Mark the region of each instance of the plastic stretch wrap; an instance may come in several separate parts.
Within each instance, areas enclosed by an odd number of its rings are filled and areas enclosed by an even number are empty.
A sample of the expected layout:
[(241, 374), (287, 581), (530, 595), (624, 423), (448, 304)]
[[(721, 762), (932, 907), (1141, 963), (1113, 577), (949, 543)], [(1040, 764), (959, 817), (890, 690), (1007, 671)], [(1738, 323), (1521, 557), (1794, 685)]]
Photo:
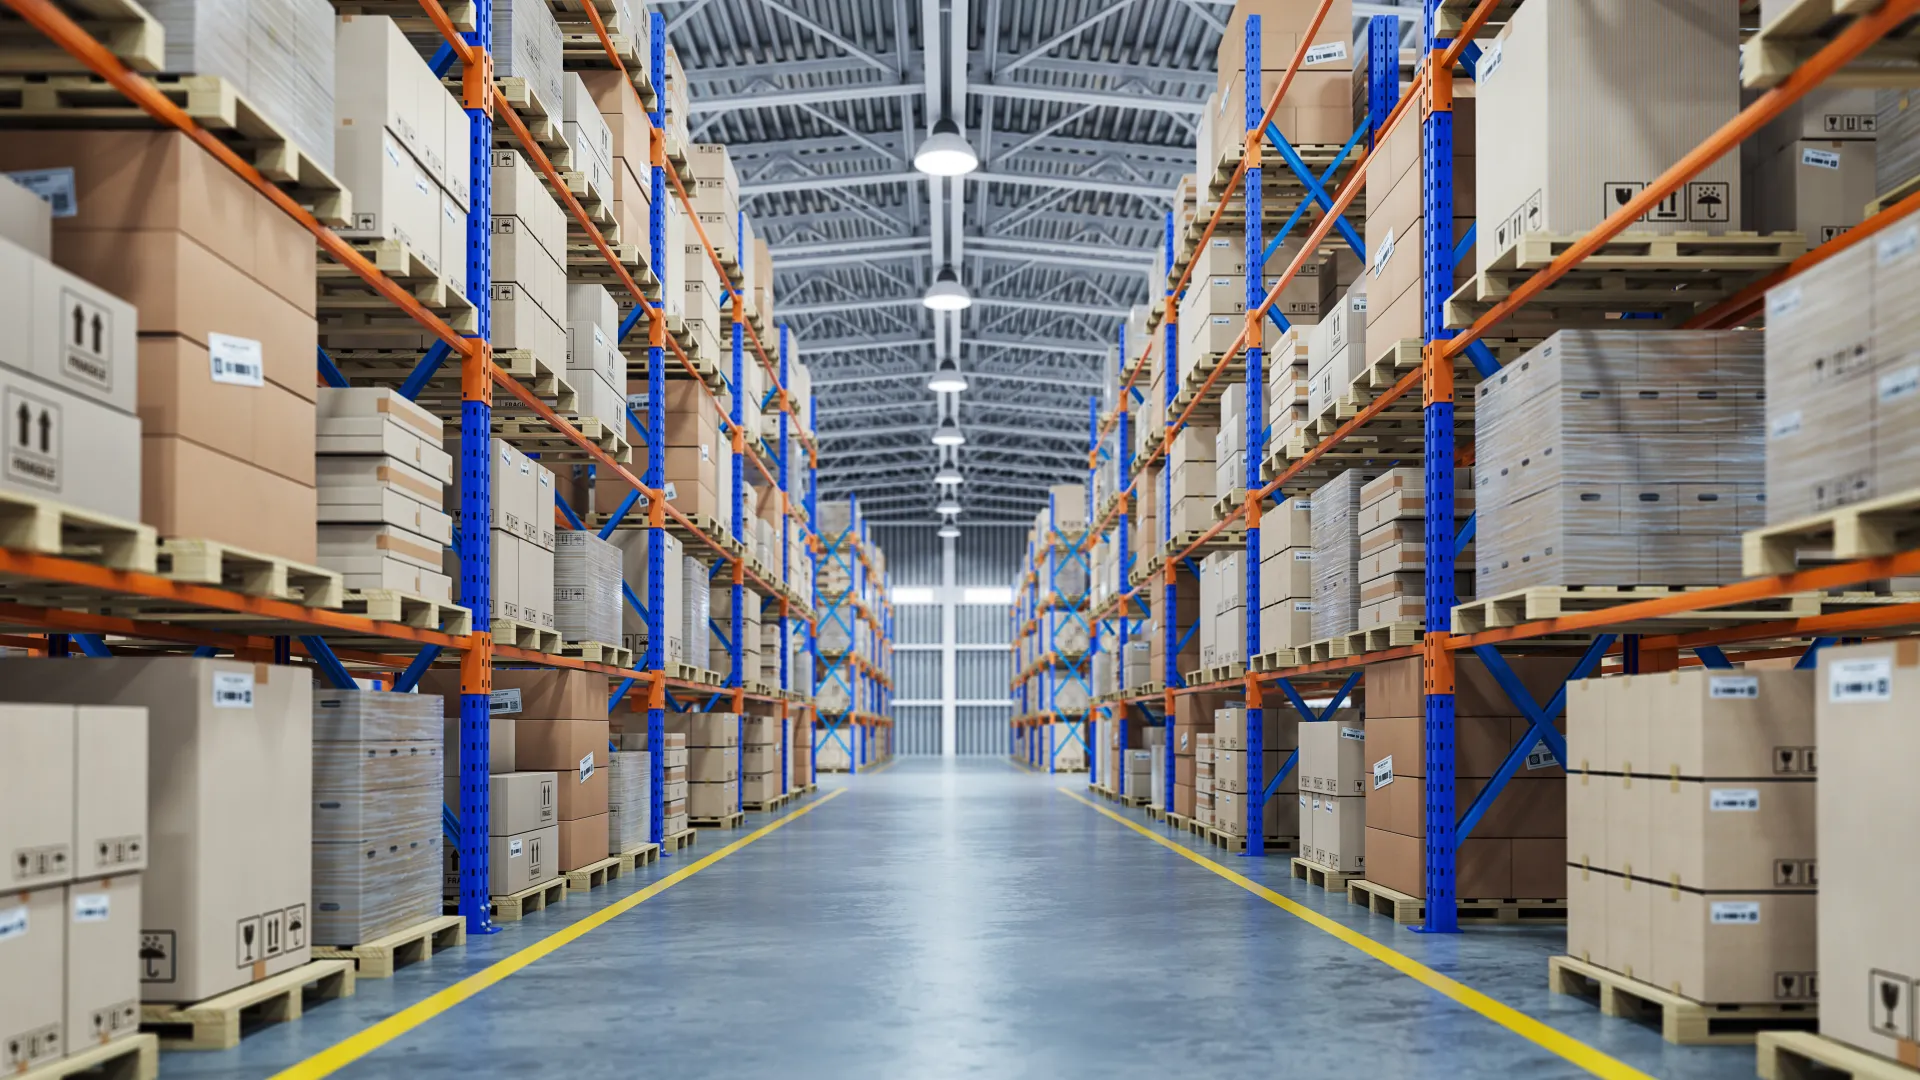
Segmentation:
[(357, 944), (422, 922), (440, 913), (442, 856), (440, 815), (445, 771), (442, 699), (428, 695), (329, 689), (313, 693), (313, 875), (315, 944)]
[(682, 646), (686, 664), (704, 670), (712, 670), (709, 630), (708, 624), (711, 616), (710, 591), (707, 567), (691, 556), (682, 556)]
[(216, 75), (224, 78), (266, 118), (326, 171), (334, 170), (335, 13), (326, 0), (150, 0), (146, 7), (163, 28), (166, 46), (163, 63), (169, 73)]
[(563, 113), (563, 36), (548, 0), (493, 0), (493, 55), (496, 74), (501, 77), (525, 79), (549, 117), (559, 123)]
[(1477, 591), (1482, 598), (1539, 585), (1711, 585), (1740, 577), (1739, 535), (1764, 501), (1764, 361), (1760, 334), (1736, 331), (1561, 331), (1477, 388)]
[(650, 751), (620, 751), (609, 753), (609, 854), (617, 854), (647, 842), (650, 823)]
[(1883, 194), (1920, 175), (1920, 98), (1913, 89), (1879, 90), (1876, 94), (1877, 113), (1875, 157), (1876, 191)]
[[(684, 556), (681, 541), (668, 533), (663, 536), (663, 571), (661, 584), (663, 597), (662, 630), (667, 640), (662, 659), (669, 662), (686, 662), (684, 655)], [(639, 529), (616, 529), (612, 543), (620, 549), (623, 574), (626, 585), (643, 606), (649, 601), (649, 530)], [(623, 592), (619, 597), (622, 636), (619, 640), (634, 651), (636, 665), (643, 660), (648, 641), (647, 620), (626, 599)]]
[(1312, 638), (1321, 639), (1355, 631), (1358, 622), (1359, 588), (1358, 580), (1360, 491), (1364, 484), (1378, 476), (1378, 471), (1355, 469), (1346, 471), (1315, 490), (1311, 498), (1311, 530), (1313, 541), (1313, 591)]
[(556, 628), (565, 641), (614, 643), (619, 640), (624, 602), (621, 592), (622, 554), (613, 544), (590, 532), (560, 529), (555, 535), (554, 604)]

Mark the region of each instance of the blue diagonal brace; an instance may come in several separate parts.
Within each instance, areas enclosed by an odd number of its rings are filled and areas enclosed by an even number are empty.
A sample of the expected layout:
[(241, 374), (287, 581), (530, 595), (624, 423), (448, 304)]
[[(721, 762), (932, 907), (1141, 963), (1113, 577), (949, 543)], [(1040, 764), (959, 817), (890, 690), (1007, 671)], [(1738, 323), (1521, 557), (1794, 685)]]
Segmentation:
[(1473, 543), (1477, 530), (1477, 511), (1470, 515), (1456, 536), (1454, 544), (1454, 555), (1457, 560), (1469, 545)]
[(430, 67), (436, 77), (442, 78), (446, 76), (451, 69), (456, 58), (456, 54), (451, 45), (442, 41), (430, 62)]
[(637, 680), (632, 677), (625, 677), (608, 699), (608, 712), (611, 713), (625, 697)]
[(628, 492), (622, 501), (599, 531), (598, 535), (600, 539), (608, 539), (621, 523), (627, 514), (637, 502), (641, 493), (635, 489)]
[[(1333, 201), (1311, 169), (1297, 153), (1275, 124), (1269, 123), (1265, 132), (1268, 139), (1279, 151), (1291, 170), (1307, 189), (1309, 198), (1326, 212), (1332, 212)], [(1336, 219), (1335, 226), (1358, 258), (1365, 260), (1365, 243), (1343, 214)], [(1360, 131), (1349, 139), (1349, 146), (1356, 144)]]
[(85, 656), (92, 658), (109, 658), (113, 655), (106, 645), (102, 636), (95, 634), (75, 634), (71, 636), (72, 642), (77, 645)]
[(394, 685), (394, 692), (410, 692), (414, 690), (420, 679), (440, 654), (442, 648), (437, 645), (428, 645), (423, 648), (409, 664), (396, 681)]
[(1278, 787), (1290, 773), (1297, 763), (1299, 750), (1296, 748), (1280, 766), (1264, 788), (1263, 803), (1271, 798)]
[(571, 508), (562, 496), (555, 493), (555, 504), (569, 524), (574, 531), (585, 531), (586, 527), (581, 519)]
[(399, 394), (409, 400), (415, 400), (431, 381), (443, 363), (451, 353), (451, 347), (443, 341), (437, 341), (430, 347), (398, 390)]
[[(1356, 130), (1334, 160), (1318, 179), (1323, 192), (1325, 185), (1344, 164), (1355, 148), (1371, 127), (1371, 113), (1357, 125)], [(1262, 265), (1273, 258), (1304, 214), (1309, 203), (1303, 201), (1297, 205), (1264, 249), (1262, 255)]]
[(1712, 646), (1694, 646), (1693, 651), (1706, 669), (1732, 669), (1733, 665), (1720, 648)]
[(1468, 344), (1465, 352), (1478, 373), (1484, 378), (1490, 377), (1499, 372), (1502, 366), (1489, 348), (1478, 338)]
[(213, 646), (202, 646), (195, 649), (192, 655), (197, 658), (214, 658), (218, 656), (219, 650)]
[(1806, 650), (1800, 658), (1796, 661), (1795, 670), (1814, 670), (1817, 666), (1819, 653), (1823, 648), (1836, 644), (1838, 639), (1831, 637), (1819, 637), (1810, 642)]
[(1601, 635), (1595, 638), (1553, 698), (1543, 707), (1536, 703), (1502, 656), (1492, 646), (1480, 646), (1474, 650), (1513, 703), (1529, 721), (1529, 729), (1511, 750), (1486, 786), (1481, 790), (1456, 827), (1456, 842), (1463, 842), (1486, 813), (1525, 760), (1536, 742), (1545, 742), (1557, 761), (1564, 765), (1568, 760), (1564, 738), (1554, 726), (1554, 720), (1565, 707), (1567, 684), (1587, 677), (1605, 656), (1615, 640), (1614, 635)]
[(323, 348), (316, 348), (319, 375), (330, 388), (347, 388), (350, 384), (346, 378), (332, 359)]
[(357, 685), (353, 678), (344, 667), (324, 638), (317, 635), (301, 635), (300, 639), (310, 657), (336, 689), (353, 689)]
[(1473, 250), (1477, 234), (1477, 220), (1469, 226), (1469, 228), (1452, 250), (1451, 266), (1458, 267)]
[(628, 583), (623, 580), (622, 585), (623, 594), (627, 603), (642, 620), (649, 620), (651, 616), (647, 608)]

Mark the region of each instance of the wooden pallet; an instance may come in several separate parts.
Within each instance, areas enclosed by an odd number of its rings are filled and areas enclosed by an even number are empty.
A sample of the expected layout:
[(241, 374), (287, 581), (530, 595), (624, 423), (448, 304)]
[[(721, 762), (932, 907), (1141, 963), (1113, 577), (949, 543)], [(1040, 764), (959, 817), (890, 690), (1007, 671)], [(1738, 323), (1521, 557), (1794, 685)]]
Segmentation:
[[(1628, 232), (1612, 240), (1537, 296), (1519, 316), (1504, 325), (1506, 333), (1517, 337), (1546, 336), (1559, 328), (1593, 326), (1606, 328), (1667, 329), (1792, 261), (1807, 250), (1804, 237), (1796, 233), (1761, 235), (1744, 232), (1709, 235), (1698, 233), (1655, 234)], [(1582, 235), (1531, 233), (1518, 237), (1481, 272), (1474, 274), (1445, 304), (1447, 327), (1465, 327), (1505, 299), (1522, 283), (1582, 239)], [(1623, 322), (1613, 316), (1626, 311), (1654, 313), (1660, 317)]]
[[(338, 15), (368, 15), (392, 18), (403, 32), (439, 34), (438, 30), (422, 8), (415, 0), (333, 0), (334, 9)], [(443, 0), (442, 6), (455, 30), (470, 33), (476, 31), (477, 14), (474, 0)]]
[(1686, 1045), (1751, 1044), (1763, 1029), (1817, 1029), (1819, 1008), (1814, 1002), (1717, 1005), (1703, 1003), (1563, 954), (1548, 958), (1548, 988), (1554, 993), (1585, 998), (1597, 1004), (1603, 1016), (1657, 1020), (1665, 1042)]
[(22, 1072), (11, 1074), (9, 1080), (63, 1080), (84, 1075), (90, 1080), (155, 1080), (158, 1074), (159, 1042), (153, 1034), (143, 1032), (77, 1050), (62, 1058)]
[(614, 878), (619, 877), (621, 861), (618, 856), (610, 856), (573, 870), (565, 871), (563, 877), (570, 892), (584, 892), (604, 885)]
[[(524, 77), (496, 77), (496, 100), (517, 112), (533, 139), (541, 148), (557, 172), (571, 169), (573, 150), (564, 133), (562, 103), (543, 101)], [(504, 124), (495, 124), (494, 142), (495, 148), (520, 150), (517, 136)], [(461, 77), (457, 72), (452, 76), (441, 80), (458, 101), (462, 94)]]
[(146, 573), (155, 573), (158, 547), (155, 528), (18, 492), (0, 491), (0, 547), (67, 558), (115, 569)]
[(1347, 883), (1360, 878), (1362, 873), (1337, 870), (1304, 858), (1295, 857), (1291, 861), (1292, 878), (1305, 880), (1310, 884), (1331, 892), (1345, 892)]
[(238, 1045), (243, 1036), (260, 1027), (300, 1019), (305, 1007), (305, 988), (313, 985), (318, 1002), (349, 997), (355, 992), (355, 964), (350, 960), (326, 959), (314, 961), (193, 1005), (149, 1004), (141, 1005), (141, 1027), (158, 1035), (161, 1050), (228, 1050)]
[[(566, 249), (568, 278), (571, 283), (595, 283), (617, 289), (623, 300), (631, 296), (621, 275), (615, 271), (598, 245), (578, 233), (569, 233)], [(640, 286), (643, 294), (657, 305), (662, 295), (661, 283), (649, 264), (649, 254), (645, 241), (617, 240), (603, 235), (620, 266), (633, 281)], [(643, 354), (639, 362), (644, 366), (647, 346), (646, 317), (642, 316), (641, 321), (629, 336), (621, 351), (636, 350)]]
[[(1223, 529), (1206, 540), (1204, 544), (1192, 553), (1190, 557), (1198, 559), (1215, 552), (1245, 549), (1245, 527), (1244, 519)], [(1187, 530), (1165, 542), (1162, 546), (1159, 555), (1159, 564), (1163, 566), (1165, 560), (1178, 555), (1194, 545), (1200, 544), (1205, 530)]]
[(491, 631), (495, 645), (505, 645), (550, 654), (560, 654), (562, 643), (558, 631), (515, 620), (496, 617), (491, 620)]
[(559, 650), (559, 655), (580, 658), (588, 662), (606, 664), (624, 669), (631, 669), (633, 665), (633, 650), (627, 647), (596, 642), (571, 642), (563, 641)]
[(1846, 561), (1896, 553), (1920, 545), (1920, 488), (1829, 510), (1791, 522), (1749, 531), (1743, 537), (1743, 574), (1750, 576), (1790, 573), (1799, 568), (1803, 553), (1811, 561)]
[(490, 898), (491, 917), (495, 923), (519, 922), (528, 914), (540, 911), (565, 899), (568, 890), (566, 878), (557, 877), (515, 893)]
[(1900, 183), (1879, 195), (1864, 207), (1864, 217), (1869, 218), (1917, 193), (1920, 193), (1920, 176), (1915, 176)]
[[(1210, 845), (1232, 852), (1244, 851), (1247, 845), (1247, 839), (1243, 836), (1229, 834), (1215, 827), (1209, 826), (1204, 829), (1204, 835)], [(1268, 837), (1264, 840), (1267, 852), (1285, 852), (1295, 850), (1297, 843), (1295, 838)]]
[(315, 608), (340, 609), (346, 597), (341, 573), (270, 555), (259, 554), (211, 540), (170, 538), (159, 542), (155, 572), (176, 582), (216, 586), (246, 595), (276, 599)]
[[(1461, 899), (1456, 901), (1457, 920), (1464, 924), (1565, 923), (1567, 908), (1566, 901), (1554, 899)], [(1350, 903), (1366, 907), (1375, 914), (1389, 917), (1401, 925), (1421, 925), (1424, 921), (1425, 901), (1361, 878), (1347, 881), (1347, 893)]]
[(1809, 1032), (1790, 1031), (1763, 1031), (1757, 1035), (1757, 1074), (1764, 1080), (1920, 1080), (1920, 1071), (1877, 1055), (1865, 1052), (1838, 1041)]
[(749, 801), (744, 804), (746, 810), (757, 812), (775, 812), (788, 803), (800, 797), (796, 791), (789, 791), (784, 793), (778, 794), (765, 801)]
[[(342, 227), (352, 224), (351, 193), (221, 76), (152, 74), (144, 77), (151, 87), (250, 163), (270, 181), (329, 226)], [(12, 128), (44, 128), (171, 129), (126, 98), (119, 89), (97, 75), (73, 73), (46, 75), (0, 75), (0, 126)], [(130, 7), (87, 0), (87, 8)]]
[[(54, 5), (132, 70), (143, 72), (157, 72), (165, 65), (164, 31), (160, 23), (133, 0), (58, 0)], [(39, 72), (83, 70), (83, 66), (63, 50), (51, 47), (46, 36), (9, 11), (0, 21), (0, 72)]]
[[(563, 171), (560, 175), (566, 189), (586, 213), (588, 218), (610, 244), (621, 240), (610, 192), (596, 192), (589, 184), (584, 171)], [(567, 216), (570, 235), (584, 238), (586, 234), (570, 211)], [(564, 203), (555, 192), (556, 201)]]
[[(544, 461), (569, 462), (587, 462), (595, 460), (565, 434), (542, 419), (504, 418), (496, 417), (492, 425), (495, 436), (530, 454), (536, 454)], [(624, 423), (617, 428), (594, 416), (563, 416), (586, 440), (623, 465), (632, 461), (632, 447), (623, 430)]]
[(671, 679), (716, 687), (720, 687), (724, 681), (717, 673), (678, 662), (668, 661), (666, 665), (666, 674)]
[(692, 828), (688, 828), (678, 833), (666, 836), (664, 840), (664, 846), (667, 851), (676, 852), (684, 848), (693, 846), (697, 841), (698, 831)]
[(344, 611), (379, 621), (398, 623), (412, 627), (437, 631), (455, 636), (465, 636), (471, 632), (471, 612), (467, 608), (388, 589), (346, 590), (343, 605)]
[[(1587, 612), (1696, 591), (1706, 586), (1540, 586), (1461, 603), (1452, 610), (1452, 633), (1467, 634), (1580, 612)], [(1688, 627), (1722, 626), (1744, 622), (1762, 622), (1805, 617), (1820, 614), (1820, 597), (1812, 593), (1798, 593), (1740, 603), (1727, 607), (1636, 620), (1606, 629), (1629, 632), (1640, 629), (1658, 632), (1677, 632)]]
[[(1742, 86), (1753, 90), (1775, 87), (1856, 20), (1882, 6), (1878, 0), (1799, 0), (1778, 14), (1742, 45), (1741, 74)], [(1884, 89), (1920, 86), (1920, 27), (1910, 18), (1875, 43), (1848, 65), (1826, 78), (1823, 86)]]
[(442, 915), (407, 929), (352, 946), (314, 946), (311, 952), (316, 959), (339, 959), (354, 962), (359, 979), (390, 978), (398, 968), (422, 961), (439, 952), (466, 945), (466, 920), (458, 915)]
[(738, 829), (745, 825), (745, 814), (739, 810), (735, 812), (717, 817), (689, 817), (689, 824), (696, 828)]
[(1201, 685), (1241, 680), (1245, 677), (1246, 665), (1241, 662), (1204, 668), (1196, 672), (1188, 674), (1189, 685)]
[(660, 844), (645, 843), (619, 853), (616, 858), (619, 864), (619, 870), (622, 875), (633, 873), (639, 868), (657, 861), (661, 852)]
[[(477, 333), (478, 315), (474, 303), (437, 266), (437, 258), (430, 258), (400, 239), (347, 239), (350, 247), (460, 334)], [(323, 333), (336, 330), (370, 333), (387, 332), (419, 335), (419, 326), (352, 269), (322, 252), (316, 263), (317, 291), (316, 305)]]

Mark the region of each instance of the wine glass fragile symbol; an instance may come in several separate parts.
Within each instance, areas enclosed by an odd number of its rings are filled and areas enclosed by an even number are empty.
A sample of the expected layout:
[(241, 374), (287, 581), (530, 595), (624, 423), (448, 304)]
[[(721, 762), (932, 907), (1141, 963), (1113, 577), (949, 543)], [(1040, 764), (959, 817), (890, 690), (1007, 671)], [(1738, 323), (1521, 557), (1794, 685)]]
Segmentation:
[(1890, 1030), (1895, 1028), (1893, 1011), (1899, 1004), (1901, 997), (1901, 988), (1895, 981), (1882, 979), (1879, 986), (1879, 995), (1881, 1003), (1887, 1012), (1887, 1017), (1884, 1027)]

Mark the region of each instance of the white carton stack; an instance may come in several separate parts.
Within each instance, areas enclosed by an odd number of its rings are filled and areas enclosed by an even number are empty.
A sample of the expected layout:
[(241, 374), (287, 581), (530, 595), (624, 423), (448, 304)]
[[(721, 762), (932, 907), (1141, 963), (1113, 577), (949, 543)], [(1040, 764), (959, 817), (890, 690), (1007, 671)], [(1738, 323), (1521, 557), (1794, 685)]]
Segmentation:
[[(490, 534), (492, 576), (490, 586), (493, 617), (549, 630), (556, 629), (554, 615), (554, 502), (552, 473), (506, 442), (496, 439), (491, 442), (491, 505)], [(458, 583), (460, 559), (449, 547), (444, 554), (446, 573)], [(459, 484), (446, 486), (448, 505), (457, 512)], [(457, 439), (448, 443), (457, 449)]]
[[(689, 148), (688, 165), (694, 179), (694, 189), (689, 193), (693, 208), (708, 241), (722, 262), (737, 267), (744, 249), (741, 232), (740, 199), (738, 175), (727, 147), (719, 143), (696, 143)], [(704, 254), (697, 238), (689, 234), (688, 253), (698, 249)]]
[(567, 230), (566, 217), (537, 174), (516, 149), (493, 151), (492, 184), (492, 339), (496, 353), (523, 350), (556, 371), (567, 367), (568, 340), (562, 324), (568, 321), (568, 292), (565, 275)]
[(1367, 315), (1366, 277), (1362, 276), (1354, 283), (1340, 302), (1333, 304), (1324, 320), (1307, 331), (1309, 364), (1309, 389), (1306, 414), (1309, 420), (1318, 419), (1331, 409), (1335, 401), (1345, 395), (1355, 379), (1368, 365), (1365, 328)]
[(452, 456), (442, 448), (445, 437), (441, 419), (390, 389), (376, 388), (321, 388), (317, 401), (318, 558), (322, 565), (344, 574), (346, 589), (388, 589), (442, 603), (452, 603), (452, 579), (444, 572), (444, 553), (453, 540), (453, 520), (443, 509), (444, 493), (453, 482)]
[(616, 345), (620, 313), (611, 293), (599, 284), (574, 284), (567, 288), (567, 371), (578, 398), (577, 415), (597, 418), (601, 423), (616, 432), (643, 438), (643, 432), (629, 432), (626, 416), (626, 360)]
[(496, 0), (493, 6), (493, 58), (496, 77), (523, 79), (535, 104), (535, 111), (553, 120), (564, 118), (563, 35), (548, 0)]
[(1301, 646), (1313, 639), (1313, 578), (1314, 558), (1311, 499), (1292, 497), (1263, 512), (1261, 526), (1260, 575), (1261, 625), (1259, 654)]
[(685, 555), (682, 562), (683, 581), (680, 592), (681, 602), (681, 628), (683, 643), (684, 663), (703, 670), (713, 670), (709, 628), (712, 611), (708, 572), (706, 566), (693, 556)]
[(1315, 327), (1299, 326), (1282, 335), (1265, 350), (1263, 361), (1267, 374), (1265, 399), (1266, 451), (1270, 454), (1286, 446), (1288, 442), (1309, 419), (1311, 349), (1309, 336), (1314, 333)]
[(609, 855), (616, 855), (635, 849), (648, 842), (651, 819), (651, 750), (621, 750), (609, 753)]
[(1215, 476), (1214, 489), (1217, 497), (1227, 497), (1246, 486), (1246, 431), (1245, 384), (1240, 382), (1228, 382), (1221, 394), (1220, 419), (1215, 438)]
[[(1425, 605), (1425, 511), (1423, 470), (1413, 467), (1390, 469), (1360, 489), (1359, 558), (1356, 572), (1360, 590), (1359, 629), (1370, 629), (1395, 623), (1424, 620)], [(1455, 522), (1474, 512), (1471, 471), (1459, 468), (1455, 478)], [(1472, 600), (1475, 590), (1470, 549), (1461, 553), (1455, 575), (1455, 591), (1457, 600)]]
[(166, 72), (221, 76), (263, 116), (326, 171), (334, 170), (333, 109), (335, 47), (332, 6), (323, 0), (150, 0), (146, 7), (164, 31)]
[(1314, 641), (1352, 632), (1358, 628), (1359, 588), (1357, 573), (1360, 534), (1361, 492), (1364, 485), (1378, 476), (1378, 472), (1351, 468), (1320, 487), (1312, 495), (1313, 587), (1312, 635)]
[[(567, 72), (563, 74), (564, 98), (564, 134), (573, 151), (573, 170), (584, 177), (589, 198), (611, 206), (616, 196), (613, 168), (613, 134), (579, 73)], [(639, 238), (630, 238), (629, 242), (639, 243)]]
[(1214, 457), (1217, 431), (1213, 428), (1190, 425), (1174, 436), (1168, 456), (1166, 480), (1171, 486), (1171, 510), (1167, 534), (1177, 540), (1182, 533), (1206, 530), (1213, 523), (1212, 506), (1216, 499), (1214, 488), (1216, 473)]
[(1831, 240), (1862, 220), (1866, 206), (1877, 195), (1879, 109), (1875, 90), (1821, 88), (1814, 90), (1741, 145), (1745, 215), (1750, 227), (1761, 233), (1799, 232), (1810, 246)]
[(682, 311), (695, 346), (690, 352), (695, 358), (704, 358), (721, 366), (731, 376), (731, 349), (723, 351), (722, 342), (730, 342), (730, 328), (723, 333), (722, 281), (719, 271), (690, 227), (686, 231), (687, 241), (679, 258), (682, 269)]
[(619, 547), (589, 531), (559, 530), (555, 534), (554, 563), (554, 604), (555, 626), (564, 641), (614, 644), (619, 641), (622, 621), (622, 555)]
[(356, 945), (416, 926), (440, 914), (444, 856), (441, 806), (444, 793), (443, 701), (436, 696), (327, 688), (313, 691), (313, 914), (311, 942), (322, 945)]
[[(663, 572), (661, 576), (663, 636), (666, 640), (661, 660), (670, 663), (685, 663), (684, 648), (684, 557), (680, 539), (667, 533), (663, 538)], [(643, 605), (649, 604), (648, 529), (621, 529), (615, 531), (613, 542), (620, 550), (625, 585)], [(627, 602), (623, 593), (620, 600), (621, 634), (619, 642), (633, 651), (636, 665), (644, 658), (648, 642), (648, 631), (646, 619)]]

